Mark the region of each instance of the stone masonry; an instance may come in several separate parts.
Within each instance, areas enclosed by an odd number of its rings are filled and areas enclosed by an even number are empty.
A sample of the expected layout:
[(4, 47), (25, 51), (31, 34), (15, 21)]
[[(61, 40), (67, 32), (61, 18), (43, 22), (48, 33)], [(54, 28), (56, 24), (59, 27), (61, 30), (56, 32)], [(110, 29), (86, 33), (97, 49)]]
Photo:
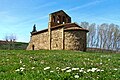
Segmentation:
[(71, 23), (71, 17), (70, 17), (62, 10), (55, 12), (50, 14), (49, 16), (49, 20), (48, 29), (46, 29), (39, 31), (36, 30), (36, 26), (34, 24), (33, 29), (33, 31), (31, 33), (31, 38), (29, 44), (27, 48), (27, 50), (38, 50), (42, 49), (55, 50), (73, 50), (86, 51), (86, 35), (88, 31), (88, 30), (85, 29), (81, 27), (77, 24), (75, 23)]

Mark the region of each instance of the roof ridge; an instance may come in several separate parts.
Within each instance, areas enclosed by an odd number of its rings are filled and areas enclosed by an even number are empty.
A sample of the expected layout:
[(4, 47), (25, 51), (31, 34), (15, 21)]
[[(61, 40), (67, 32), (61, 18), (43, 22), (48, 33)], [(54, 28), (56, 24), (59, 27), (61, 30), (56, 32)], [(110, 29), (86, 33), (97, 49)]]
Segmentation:
[(49, 14), (54, 14), (59, 12), (63, 12), (64, 13), (69, 17), (71, 17), (63, 10), (60, 10), (56, 11)]

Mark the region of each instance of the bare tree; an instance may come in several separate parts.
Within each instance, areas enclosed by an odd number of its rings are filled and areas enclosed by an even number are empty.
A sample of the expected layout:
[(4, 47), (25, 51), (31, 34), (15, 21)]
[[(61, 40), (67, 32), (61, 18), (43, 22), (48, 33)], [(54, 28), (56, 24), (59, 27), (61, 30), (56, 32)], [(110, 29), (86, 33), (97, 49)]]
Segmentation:
[(114, 31), (113, 33), (114, 25), (115, 24), (110, 24), (109, 27), (107, 34), (107, 45), (106, 45), (108, 50), (112, 49), (113, 38), (114, 34), (113, 36)]
[(88, 27), (90, 28), (88, 28), (90, 32), (89, 34), (90, 38), (89, 36), (90, 40), (90, 44), (88, 44), (92, 47), (94, 47), (96, 42), (96, 25), (97, 24), (93, 23)]
[[(80, 26), (86, 29), (90, 28), (89, 27), (89, 23), (87, 22), (81, 22)], [(88, 32), (87, 37), (87, 47), (91, 47), (89, 45), (90, 40), (89, 36), (90, 38), (90, 34)], [(89, 30), (89, 32), (90, 32), (90, 31)]]
[(120, 42), (120, 30), (117, 24), (116, 26), (115, 24), (114, 28), (113, 32), (114, 31), (113, 44), (113, 49), (116, 50), (118, 49), (116, 48), (120, 47), (118, 45)]
[(9, 50), (14, 49), (15, 45), (14, 44), (16, 41), (17, 40), (16, 35), (12, 34), (10, 35), (6, 35), (5, 38), (6, 43), (10, 46), (8, 48)]
[(95, 42), (96, 35), (95, 37), (96, 33), (96, 24), (94, 23), (90, 24), (87, 22), (81, 22), (81, 27), (85, 28), (89, 30), (89, 33), (87, 35), (87, 47), (91, 47), (95, 46), (96, 40)]
[(85, 28), (89, 30), (89, 33), (87, 35), (87, 47), (96, 48), (100, 48), (102, 51), (104, 49), (109, 50), (113, 50), (120, 51), (120, 27), (117, 25), (112, 23), (112, 24), (103, 23), (103, 24), (95, 26), (97, 25), (94, 23), (90, 24), (87, 22), (81, 22), (81, 27)]
[(81, 22), (80, 26), (86, 29), (88, 29), (89, 25), (89, 23), (87, 22)]

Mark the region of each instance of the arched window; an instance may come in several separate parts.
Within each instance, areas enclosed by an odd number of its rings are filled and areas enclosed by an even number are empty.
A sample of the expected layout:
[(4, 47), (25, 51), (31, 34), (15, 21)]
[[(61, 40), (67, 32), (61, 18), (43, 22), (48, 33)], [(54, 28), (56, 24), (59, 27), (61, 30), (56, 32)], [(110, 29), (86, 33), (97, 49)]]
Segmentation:
[(70, 22), (69, 21), (66, 17), (66, 23)]
[(53, 22), (55, 22), (55, 16), (53, 16)]
[(69, 17), (68, 22), (69, 23), (71, 23), (71, 19)]
[(57, 17), (57, 23), (61, 23), (61, 16), (59, 14)]
[(32, 49), (33, 51), (35, 46), (33, 45), (32, 45)]
[(66, 21), (64, 15), (63, 18), (62, 22), (64, 25)]

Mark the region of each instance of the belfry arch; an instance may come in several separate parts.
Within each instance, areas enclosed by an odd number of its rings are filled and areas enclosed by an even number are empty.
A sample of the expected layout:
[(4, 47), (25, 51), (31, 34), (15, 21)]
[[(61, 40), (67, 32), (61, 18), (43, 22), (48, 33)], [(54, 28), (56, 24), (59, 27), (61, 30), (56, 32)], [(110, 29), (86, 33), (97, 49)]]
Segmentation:
[(49, 27), (53, 27), (58, 25), (67, 23), (71, 23), (71, 17), (66, 14), (63, 10), (61, 10), (55, 13), (51, 13), (49, 16)]

